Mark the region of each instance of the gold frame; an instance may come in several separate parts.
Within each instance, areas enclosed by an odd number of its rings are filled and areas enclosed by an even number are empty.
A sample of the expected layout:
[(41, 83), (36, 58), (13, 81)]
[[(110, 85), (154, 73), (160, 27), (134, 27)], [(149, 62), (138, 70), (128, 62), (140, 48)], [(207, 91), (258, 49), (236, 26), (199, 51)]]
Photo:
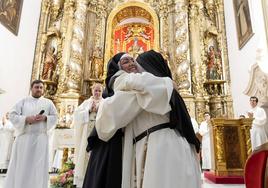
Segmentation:
[(14, 6), (15, 4), (15, 7), (11, 5), (5, 4), (7, 6), (3, 8), (3, 6), (6, 1), (3, 0), (0, 5), (0, 23), (13, 33), (13, 34), (17, 36), (18, 34), (19, 27), (21, 14), (22, 10), (23, 2), (23, 0), (16, 0)]
[[(249, 7), (248, 2), (248, 0), (242, 0), (240, 5), (238, 8), (238, 1), (240, 0), (233, 0), (233, 4), (235, 16), (237, 32), (239, 48), (240, 49), (245, 45), (254, 34), (253, 32), (251, 20)], [(246, 24), (246, 28), (247, 28), (246, 32), (242, 35), (241, 30), (242, 30), (241, 23), (244, 24), (242, 23)], [(242, 9), (245, 11), (241, 11), (241, 14), (245, 15), (242, 18), (240, 15), (240, 10)], [(244, 8), (240, 6), (244, 3)]]
[(263, 14), (265, 27), (266, 37), (267, 43), (267, 47), (268, 45), (268, 1), (266, 0), (262, 0)]
[(105, 51), (105, 56), (104, 61), (105, 63), (104, 68), (105, 68), (104, 72), (105, 74), (107, 70), (107, 63), (109, 60), (111, 56), (111, 46), (112, 46), (111, 42), (111, 38), (113, 26), (112, 25), (114, 17), (122, 10), (127, 7), (133, 6), (137, 6), (142, 8), (149, 12), (151, 14), (153, 21), (154, 25), (153, 25), (155, 33), (155, 47), (154, 49), (158, 51), (159, 49), (159, 22), (158, 17), (155, 11), (150, 7), (146, 4), (142, 2), (133, 1), (129, 1), (119, 6), (110, 13), (107, 20), (107, 30), (106, 34)]

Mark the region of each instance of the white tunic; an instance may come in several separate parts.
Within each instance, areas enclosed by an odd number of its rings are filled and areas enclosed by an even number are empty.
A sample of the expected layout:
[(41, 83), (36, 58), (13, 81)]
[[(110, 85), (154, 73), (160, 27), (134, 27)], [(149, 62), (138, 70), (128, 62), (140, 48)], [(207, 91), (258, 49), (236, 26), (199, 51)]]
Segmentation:
[[(49, 179), (48, 172), (48, 157), (49, 153), (48, 148), (48, 138), (47, 131), (52, 128), (56, 125), (57, 117), (57, 112), (55, 107), (51, 100), (47, 99), (43, 97), (38, 98), (34, 98), (30, 96), (20, 101), (15, 105), (10, 113), (10, 119), (14, 126), (18, 134), (15, 140), (12, 151), (11, 158), (5, 183), (4, 184), (4, 188), (47, 188)], [(46, 122), (43, 121), (29, 125), (25, 123), (26, 116), (30, 116), (38, 114), (42, 110), (46, 111), (43, 113), (48, 117)]]
[(212, 161), (211, 156), (212, 155), (211, 151), (210, 129), (208, 123), (205, 121), (204, 121), (200, 124), (199, 133), (202, 137), (201, 153), (202, 157), (202, 169), (211, 169), (212, 165)]
[[(162, 78), (156, 77), (149, 73), (135, 74), (130, 74), (124, 74), (117, 78), (114, 85), (115, 95), (104, 100), (100, 105), (96, 120), (96, 127), (99, 137), (105, 141), (109, 140), (118, 128), (126, 127), (125, 130), (123, 158), (123, 171), (122, 188), (142, 188), (170, 188), (196, 188), (200, 187), (200, 172), (196, 154), (192, 146), (189, 145), (185, 138), (181, 137), (177, 131), (167, 128), (156, 131), (150, 134), (148, 138), (148, 148), (145, 156), (144, 148), (146, 143), (146, 137), (136, 143), (134, 149), (132, 139), (144, 131), (150, 128), (163, 123), (169, 122), (169, 112), (171, 109), (169, 103), (171, 93), (173, 89), (172, 80), (168, 78)], [(137, 177), (137, 182), (134, 181), (136, 173)], [(145, 158), (145, 165), (142, 164)], [(144, 176), (142, 173), (144, 167)]]
[[(83, 182), (87, 167), (89, 159), (89, 153), (86, 152), (87, 143), (87, 139), (95, 125), (96, 116), (96, 112), (93, 112), (89, 113), (89, 112), (92, 107), (93, 101), (93, 97), (91, 97), (83, 102), (75, 111), (74, 114), (74, 123), (75, 135), (75, 165), (74, 184), (78, 187), (82, 187)], [(100, 101), (96, 100), (95, 99), (95, 103), (98, 107)]]
[(0, 129), (0, 165), (0, 169), (7, 169), (10, 159), (12, 148), (12, 147), (14, 140), (14, 131), (12, 123), (8, 120), (7, 119), (5, 125), (1, 126)]
[(255, 148), (267, 142), (268, 141), (267, 136), (265, 131), (266, 121), (267, 120), (265, 110), (261, 108), (256, 106), (256, 107), (251, 109), (251, 110), (249, 111), (253, 113), (253, 117), (254, 119), (252, 123), (252, 127), (250, 131), (251, 138), (252, 150), (257, 149)]

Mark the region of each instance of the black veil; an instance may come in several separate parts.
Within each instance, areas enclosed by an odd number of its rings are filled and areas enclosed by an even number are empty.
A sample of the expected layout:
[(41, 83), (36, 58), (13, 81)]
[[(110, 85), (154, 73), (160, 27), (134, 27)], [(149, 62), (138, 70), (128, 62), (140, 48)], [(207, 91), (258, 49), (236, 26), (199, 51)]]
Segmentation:
[[(86, 173), (83, 185), (83, 188), (121, 188), (122, 174), (122, 138), (123, 134), (120, 128), (113, 137), (107, 142), (105, 142), (99, 139), (97, 133), (95, 126), (88, 138), (88, 142), (87, 151), (91, 151), (91, 154)], [(113, 96), (114, 92), (110, 84), (111, 80), (113, 76), (119, 69), (118, 64), (117, 64), (121, 57), (124, 53), (118, 53), (108, 62), (107, 71), (107, 76), (105, 82), (105, 89), (103, 93), (103, 98)], [(109, 124), (109, 122), (106, 123)]]
[[(180, 133), (182, 137), (185, 137), (188, 142), (189, 143), (195, 145), (196, 151), (199, 152), (200, 148), (200, 143), (196, 136), (192, 125), (190, 116), (188, 112), (185, 104), (184, 101), (178, 92), (174, 89), (173, 90), (172, 95), (170, 100), (170, 104), (172, 109), (170, 113), (170, 120), (171, 128), (177, 129), (179, 133)], [(152, 50), (150, 50), (139, 55), (136, 60), (146, 71), (160, 77), (170, 77), (172, 80), (172, 75), (170, 70), (166, 62), (161, 54)]]

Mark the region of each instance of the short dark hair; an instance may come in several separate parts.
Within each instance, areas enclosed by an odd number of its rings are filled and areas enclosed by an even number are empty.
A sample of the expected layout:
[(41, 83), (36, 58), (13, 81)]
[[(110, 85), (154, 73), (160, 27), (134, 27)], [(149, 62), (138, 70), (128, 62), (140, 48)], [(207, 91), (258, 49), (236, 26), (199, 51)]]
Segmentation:
[(44, 86), (44, 82), (41, 80), (34, 80), (31, 84), (31, 88), (33, 88), (34, 84), (37, 84), (42, 83)]
[(258, 102), (258, 98), (256, 96), (252, 96), (251, 95), (250, 100), (254, 99), (252, 100), (256, 100), (257, 104)]
[(202, 115), (206, 115), (206, 114), (210, 115), (210, 113), (208, 112), (204, 112), (205, 113)]

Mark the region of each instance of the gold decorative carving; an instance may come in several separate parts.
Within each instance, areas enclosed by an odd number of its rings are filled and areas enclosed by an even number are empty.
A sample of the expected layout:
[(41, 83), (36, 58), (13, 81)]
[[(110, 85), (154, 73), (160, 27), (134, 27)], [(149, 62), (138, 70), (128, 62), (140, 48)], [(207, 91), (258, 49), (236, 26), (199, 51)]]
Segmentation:
[(189, 47), (188, 26), (188, 16), (187, 12), (188, 8), (188, 4), (184, 2), (177, 2), (175, 5), (175, 45), (176, 49), (174, 62), (176, 62), (177, 68), (177, 73), (175, 79), (178, 83), (178, 87), (181, 93), (190, 93), (190, 89), (189, 91), (191, 85), (189, 79), (189, 71), (190, 71), (189, 67), (190, 67), (188, 59)]
[[(47, 90), (45, 95), (55, 101), (59, 110), (63, 112), (70, 100), (76, 100), (73, 104), (77, 105), (79, 100), (90, 96), (89, 88), (94, 81), (102, 83), (105, 78), (107, 63), (115, 50), (112, 43), (114, 28), (121, 22), (130, 18), (141, 18), (153, 26), (154, 36), (153, 44), (150, 48), (160, 51), (167, 60), (172, 71), (172, 75), (180, 89), (182, 95), (189, 105), (198, 122), (202, 121), (204, 112), (209, 111), (216, 116), (226, 115), (233, 118), (232, 96), (230, 94), (230, 76), (226, 41), (224, 15), (223, 0), (148, 0), (134, 1), (118, 0), (114, 1), (100, 0), (43, 0), (33, 67), (32, 80), (41, 78), (45, 68), (46, 56), (49, 47), (54, 47), (56, 52), (54, 53), (57, 65), (54, 71), (43, 77)], [(216, 83), (206, 78), (207, 70), (207, 63), (211, 60), (208, 54), (211, 45), (217, 53), (222, 66), (219, 73), (220, 77), (213, 79)], [(102, 50), (97, 56), (94, 51), (98, 48)]]
[[(111, 41), (112, 37), (113, 25), (114, 21), (113, 21), (117, 14), (126, 8), (131, 7), (140, 7), (140, 8), (145, 10), (146, 11), (151, 15), (153, 23), (153, 26), (155, 31), (159, 31), (158, 29), (159, 25), (159, 21), (156, 13), (149, 5), (143, 2), (135, 1), (129, 1), (131, 2), (127, 2), (120, 4), (111, 11), (107, 19), (106, 40), (106, 44), (105, 48), (106, 48), (104, 61), (105, 65), (104, 66), (105, 68), (104, 73), (106, 73), (106, 65), (108, 61), (112, 55), (113, 54), (112, 50), (112, 46)], [(158, 50), (159, 50), (159, 32), (155, 32), (155, 36), (154, 45), (153, 49)]]
[(215, 174), (219, 176), (234, 175), (243, 175), (244, 166), (247, 158), (251, 152), (249, 148), (251, 148), (249, 134), (249, 130), (251, 126), (253, 119), (246, 119), (248, 118), (240, 119), (233, 119), (215, 118), (211, 118), (211, 126), (213, 127), (213, 131), (211, 136), (214, 144), (213, 149), (212, 158), (215, 165), (212, 170)]

